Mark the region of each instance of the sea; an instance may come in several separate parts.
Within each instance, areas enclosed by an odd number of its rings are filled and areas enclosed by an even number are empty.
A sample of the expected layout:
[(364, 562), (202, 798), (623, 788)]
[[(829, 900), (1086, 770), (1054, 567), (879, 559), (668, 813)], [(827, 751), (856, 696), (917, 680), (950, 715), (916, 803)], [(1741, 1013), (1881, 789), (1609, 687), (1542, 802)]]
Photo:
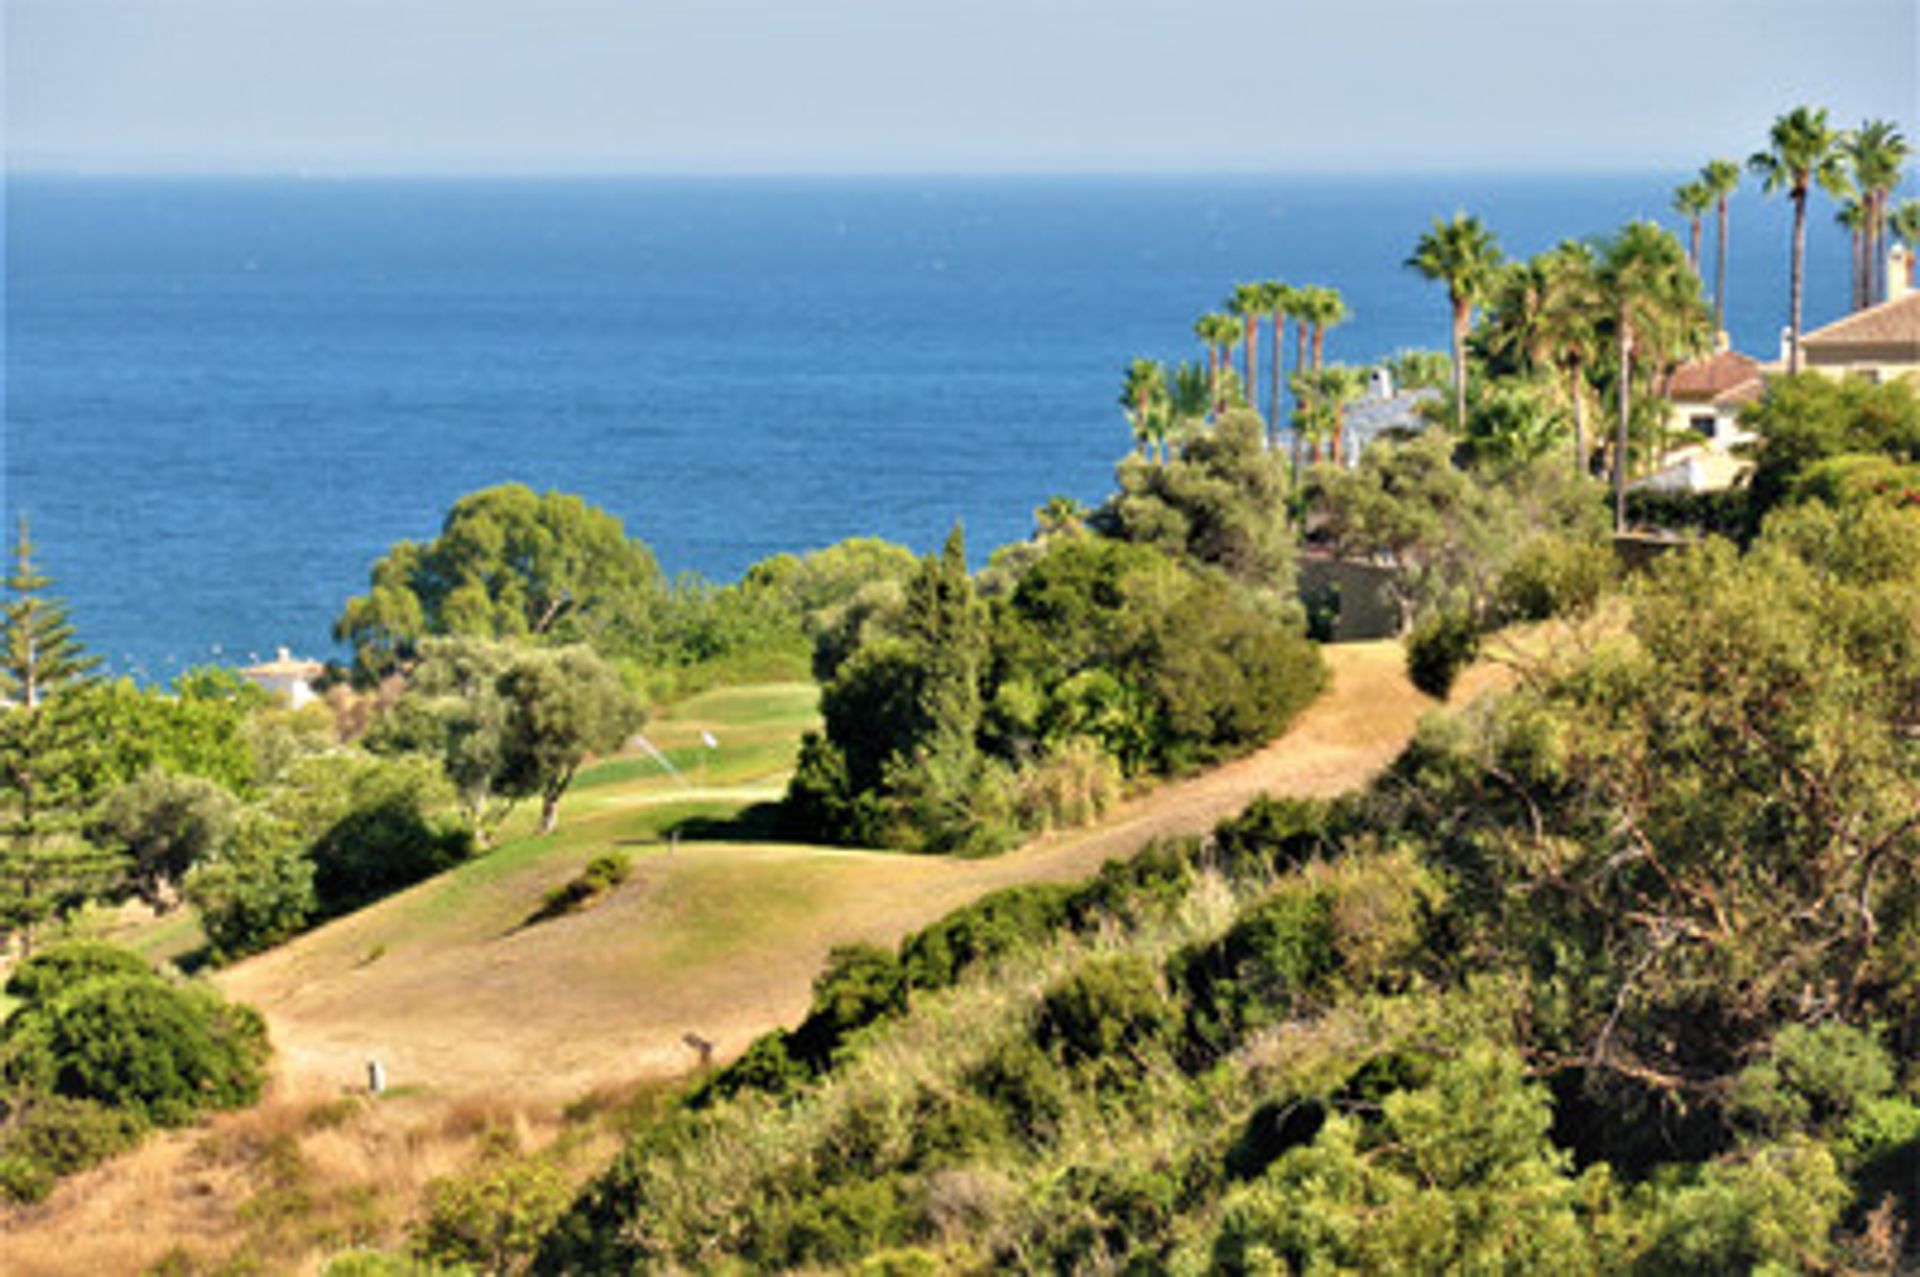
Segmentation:
[[(1651, 218), (1679, 228), (1667, 205), (1680, 173), (1595, 175), (464, 179), (158, 178), (10, 174), (5, 183), (4, 520), (28, 517), (38, 557), (86, 644), (114, 672), (157, 682), (200, 664), (242, 664), (282, 646), (322, 659), (340, 655), (329, 626), (391, 543), (431, 538), (459, 495), (504, 481), (576, 493), (616, 514), (670, 572), (727, 582), (764, 557), (870, 534), (929, 551), (959, 522), (974, 560), (1031, 532), (1034, 509), (1056, 494), (1097, 505), (1131, 439), (1116, 396), (1131, 358), (1200, 358), (1192, 322), (1246, 279), (1336, 286), (1352, 315), (1327, 338), (1328, 358), (1356, 363), (1447, 343), (1445, 295), (1403, 264), (1431, 220), (1465, 209), (1487, 221), (1511, 256)], [(1746, 190), (1733, 206), (1728, 323), (1738, 349), (1771, 358), (1787, 315), (1788, 205)], [(1839, 317), (1847, 303), (1847, 239), (1817, 200), (1809, 237), (1808, 327)]]

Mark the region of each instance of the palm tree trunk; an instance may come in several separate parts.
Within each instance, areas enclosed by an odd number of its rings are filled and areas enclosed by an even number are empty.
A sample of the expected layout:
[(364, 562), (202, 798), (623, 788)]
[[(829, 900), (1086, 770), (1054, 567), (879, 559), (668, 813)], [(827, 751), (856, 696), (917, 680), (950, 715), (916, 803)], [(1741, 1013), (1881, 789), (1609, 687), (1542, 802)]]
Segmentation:
[(1715, 314), (1716, 334), (1726, 330), (1725, 307), (1725, 288), (1728, 235), (1728, 204), (1726, 196), (1722, 195), (1718, 201), (1717, 257), (1715, 279)]
[(1801, 340), (1806, 211), (1808, 188), (1805, 184), (1797, 184), (1792, 193), (1794, 208), (1790, 285), (1790, 343), (1789, 374), (1798, 374), (1802, 367)]
[(1245, 346), (1244, 353), (1245, 375), (1245, 391), (1248, 402), (1253, 403), (1257, 398), (1257, 349), (1259, 316), (1251, 311), (1245, 317)]
[(1632, 365), (1632, 339), (1630, 326), (1622, 321), (1620, 329), (1618, 415), (1613, 472), (1615, 503), (1615, 531), (1618, 535), (1626, 530), (1626, 487)]
[(1583, 477), (1587, 476), (1589, 454), (1584, 399), (1582, 392), (1583, 372), (1579, 361), (1575, 360), (1569, 366), (1569, 388), (1574, 429), (1576, 476)]
[(1453, 373), (1456, 431), (1464, 437), (1466, 372), (1464, 349), (1470, 310), (1464, 300), (1456, 300), (1453, 307), (1451, 340), (1452, 344)]
[(1866, 304), (1866, 290), (1865, 276), (1867, 257), (1865, 249), (1865, 226), (1851, 227), (1852, 278), (1850, 293), (1851, 302), (1850, 309), (1856, 311)]
[(1696, 214), (1690, 218), (1690, 233), (1689, 264), (1698, 278), (1702, 272), (1701, 256), (1702, 218)]
[(1868, 232), (1867, 301), (1870, 306), (1885, 300), (1885, 193), (1876, 189), (1867, 196)]
[(1270, 447), (1278, 447), (1280, 426), (1279, 407), (1284, 316), (1278, 310), (1269, 316), (1270, 330), (1268, 420)]
[(1313, 349), (1313, 367), (1315, 372), (1322, 371), (1324, 366), (1324, 347), (1326, 332), (1324, 325), (1316, 324), (1314, 330)]

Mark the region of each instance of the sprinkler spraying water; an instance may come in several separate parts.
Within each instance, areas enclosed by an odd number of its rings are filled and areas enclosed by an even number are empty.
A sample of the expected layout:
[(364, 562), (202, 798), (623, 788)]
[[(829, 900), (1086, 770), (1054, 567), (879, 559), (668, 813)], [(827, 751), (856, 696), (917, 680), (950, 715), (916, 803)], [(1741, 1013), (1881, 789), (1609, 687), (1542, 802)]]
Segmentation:
[(638, 745), (664, 769), (684, 788), (692, 788), (691, 784), (679, 769), (673, 765), (666, 755), (642, 734), (636, 733), (628, 743)]

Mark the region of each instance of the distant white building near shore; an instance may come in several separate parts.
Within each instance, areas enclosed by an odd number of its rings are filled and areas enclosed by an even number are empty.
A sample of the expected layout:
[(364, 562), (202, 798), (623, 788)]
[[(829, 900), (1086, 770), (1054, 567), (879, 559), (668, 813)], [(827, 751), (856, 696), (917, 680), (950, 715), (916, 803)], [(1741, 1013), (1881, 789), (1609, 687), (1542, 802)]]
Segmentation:
[(292, 708), (299, 709), (314, 701), (317, 696), (311, 683), (325, 671), (322, 662), (294, 658), (287, 647), (279, 647), (274, 660), (242, 668), (240, 675), (271, 695), (283, 697)]

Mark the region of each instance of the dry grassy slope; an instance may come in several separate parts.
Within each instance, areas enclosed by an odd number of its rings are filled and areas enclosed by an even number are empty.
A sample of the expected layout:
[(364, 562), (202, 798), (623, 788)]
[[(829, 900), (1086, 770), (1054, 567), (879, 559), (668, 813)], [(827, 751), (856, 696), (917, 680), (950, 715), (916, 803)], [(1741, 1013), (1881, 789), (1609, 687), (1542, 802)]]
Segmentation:
[(682, 1071), (694, 1061), (682, 1035), (698, 1032), (730, 1056), (760, 1033), (803, 1014), (814, 974), (832, 944), (857, 939), (890, 942), (987, 891), (1013, 883), (1075, 878), (1157, 836), (1203, 831), (1262, 792), (1326, 796), (1362, 783), (1396, 753), (1430, 703), (1405, 683), (1399, 646), (1382, 643), (1329, 648), (1333, 684), (1286, 736), (1256, 754), (1128, 803), (1097, 827), (1043, 838), (999, 859), (963, 861), (792, 846), (686, 842), (676, 853), (655, 845), (634, 848), (637, 872), (614, 896), (585, 913), (526, 929), (515, 928), (533, 901), (592, 854), (592, 810), (579, 816), (576, 832), (590, 835), (575, 854), (534, 859), (462, 894), (458, 910), (432, 898), (451, 889), (446, 881), (431, 882), (239, 966), (220, 977), (228, 992), (259, 1007), (269, 1020), (284, 1078), (295, 1090), (332, 1090), (361, 1080), (368, 1058), (380, 1058), (394, 1083), (424, 1086), (449, 1097), (481, 1094), (552, 1102), (604, 1084)]
[[(558, 848), (522, 843), (222, 974), (227, 990), (265, 1010), (278, 1048), (280, 1073), (265, 1104), (196, 1129), (153, 1137), (133, 1152), (68, 1181), (42, 1206), (0, 1211), (0, 1271), (12, 1277), (139, 1273), (177, 1245), (201, 1257), (229, 1255), (258, 1232), (259, 1152), (278, 1133), (291, 1133), (311, 1174), (316, 1215), (349, 1234), (396, 1245), (426, 1183), (465, 1162), (483, 1121), (509, 1121), (539, 1144), (557, 1128), (557, 1104), (595, 1086), (681, 1071), (692, 1062), (680, 1035), (694, 1029), (734, 1053), (760, 1032), (803, 1014), (812, 978), (830, 945), (851, 938), (890, 941), (987, 891), (1017, 882), (1074, 879), (1155, 836), (1203, 831), (1262, 792), (1328, 795), (1364, 782), (1397, 752), (1430, 702), (1408, 686), (1396, 644), (1328, 648), (1334, 683), (1283, 739), (1252, 756), (1129, 803), (1096, 828), (1044, 838), (998, 860), (963, 862), (795, 847), (686, 843), (677, 854), (636, 846), (637, 874), (616, 896), (587, 913), (522, 931), (516, 927), (537, 897), (627, 829), (636, 803), (698, 797), (664, 782), (607, 784), (575, 797)], [(685, 764), (703, 726), (715, 726), (748, 760), (705, 779), (735, 803), (776, 788), (771, 773), (809, 689), (756, 689), (713, 724), (666, 719), (647, 730)], [(361, 1083), (366, 1057), (377, 1054), (406, 1093), (377, 1104), (359, 1100), (347, 1125), (315, 1130), (315, 1109)], [(268, 1271), (313, 1272), (325, 1247), (268, 1252)], [(1501, 674), (1485, 665), (1470, 674), (1454, 699), (1468, 698)]]

